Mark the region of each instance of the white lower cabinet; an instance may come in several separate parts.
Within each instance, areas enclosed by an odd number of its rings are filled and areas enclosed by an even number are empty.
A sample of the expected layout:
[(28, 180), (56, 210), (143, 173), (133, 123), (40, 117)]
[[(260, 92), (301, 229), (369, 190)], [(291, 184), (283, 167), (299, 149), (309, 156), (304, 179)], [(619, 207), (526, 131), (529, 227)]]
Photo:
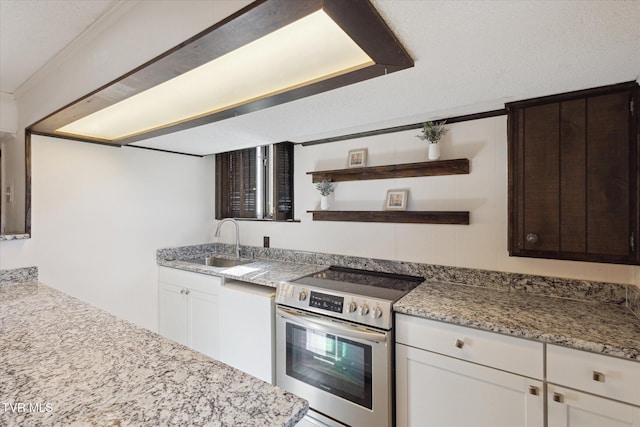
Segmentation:
[(589, 394), (571, 389), (549, 384), (548, 389), (548, 427), (640, 427), (640, 408), (632, 405)]
[[(431, 427), (485, 426), (609, 427), (640, 427), (640, 363), (636, 362), (549, 344), (545, 346), (540, 343), (412, 316), (396, 314), (396, 418), (398, 427), (412, 426)], [(544, 367), (546, 355), (546, 379)]]
[(544, 423), (544, 397), (542, 381), (535, 380), (400, 344), (396, 348), (397, 408), (397, 426), (425, 426), (450, 427), (467, 426), (508, 427), (515, 426), (542, 427)]
[(189, 272), (170, 268), (159, 267), (159, 334), (213, 358), (218, 358), (220, 349), (219, 336), (219, 298), (222, 279), (218, 277)]
[[(544, 427), (544, 385), (542, 379), (542, 344), (536, 343), (442, 323), (397, 314), (396, 359), (396, 426), (445, 427), (473, 426), (478, 427), (510, 427), (515, 426)], [(522, 369), (528, 372), (540, 373), (540, 380), (503, 370), (505, 366), (516, 366), (511, 361), (517, 360), (520, 355), (526, 360), (520, 360)], [(500, 350), (491, 357), (491, 348)], [(533, 366), (526, 366), (528, 360), (532, 360)], [(430, 351), (437, 348), (439, 352)]]
[(640, 363), (548, 344), (547, 348), (548, 414), (548, 427), (618, 427), (627, 426), (640, 427)]

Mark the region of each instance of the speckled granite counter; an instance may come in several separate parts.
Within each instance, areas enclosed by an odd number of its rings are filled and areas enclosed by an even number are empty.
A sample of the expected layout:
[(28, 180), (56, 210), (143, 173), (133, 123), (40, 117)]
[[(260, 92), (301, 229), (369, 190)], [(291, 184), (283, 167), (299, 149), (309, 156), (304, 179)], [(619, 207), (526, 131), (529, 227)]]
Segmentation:
[(306, 412), (309, 404), (304, 400), (228, 366), (115, 317), (89, 305), (36, 282), (0, 286), (0, 421), (0, 425), (134, 425), (138, 426), (181, 425), (241, 426), (293, 426)]
[(640, 361), (640, 320), (631, 313), (624, 305), (567, 299), (531, 294), (521, 291), (504, 291), (474, 286), (433, 282), (425, 282), (394, 305), (395, 312), (407, 314), (549, 343)]
[(306, 264), (262, 258), (255, 259), (245, 258), (248, 263), (241, 266), (253, 269), (248, 273), (239, 275), (233, 273), (239, 269), (231, 267), (222, 268), (206, 266), (186, 261), (190, 259), (213, 255), (231, 258), (225, 254), (218, 253), (207, 245), (203, 245), (201, 251), (185, 252), (159, 252), (157, 259), (158, 265), (238, 280), (274, 288), (279, 282), (293, 280), (326, 269), (327, 265)]

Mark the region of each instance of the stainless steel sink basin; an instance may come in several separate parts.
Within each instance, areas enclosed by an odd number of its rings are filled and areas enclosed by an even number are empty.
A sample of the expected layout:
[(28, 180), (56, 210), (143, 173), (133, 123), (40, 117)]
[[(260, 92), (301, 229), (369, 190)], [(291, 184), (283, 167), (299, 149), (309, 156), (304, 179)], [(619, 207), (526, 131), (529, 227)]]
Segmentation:
[(184, 261), (187, 262), (214, 267), (231, 267), (246, 264), (252, 262), (248, 260), (233, 259), (213, 256), (208, 257), (186, 260)]

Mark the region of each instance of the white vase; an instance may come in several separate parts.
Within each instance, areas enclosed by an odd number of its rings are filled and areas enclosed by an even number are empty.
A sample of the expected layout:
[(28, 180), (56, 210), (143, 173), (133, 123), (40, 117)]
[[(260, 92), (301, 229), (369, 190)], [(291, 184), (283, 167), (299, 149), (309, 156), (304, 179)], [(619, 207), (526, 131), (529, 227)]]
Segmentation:
[(429, 143), (428, 154), (428, 159), (431, 160), (439, 160), (440, 156), (440, 148), (438, 143)]
[(320, 206), (321, 210), (328, 210), (329, 208), (329, 200), (328, 196), (321, 196), (321, 201)]

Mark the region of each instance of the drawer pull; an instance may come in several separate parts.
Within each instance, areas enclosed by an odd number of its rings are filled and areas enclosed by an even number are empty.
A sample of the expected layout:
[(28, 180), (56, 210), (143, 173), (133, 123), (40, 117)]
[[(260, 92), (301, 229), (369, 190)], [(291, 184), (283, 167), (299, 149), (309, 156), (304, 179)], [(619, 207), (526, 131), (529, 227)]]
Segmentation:
[(592, 377), (594, 381), (601, 382), (605, 383), (605, 375), (602, 373), (597, 371), (593, 371), (593, 375)]
[(464, 345), (464, 342), (462, 341), (463, 340), (457, 339), (455, 343), (455, 345), (457, 348), (462, 349)]
[(554, 402), (563, 403), (564, 399), (564, 397), (562, 394), (555, 392), (553, 394), (553, 400)]
[(529, 385), (529, 394), (537, 396), (539, 395), (539, 388), (536, 386), (531, 385), (530, 387)]

